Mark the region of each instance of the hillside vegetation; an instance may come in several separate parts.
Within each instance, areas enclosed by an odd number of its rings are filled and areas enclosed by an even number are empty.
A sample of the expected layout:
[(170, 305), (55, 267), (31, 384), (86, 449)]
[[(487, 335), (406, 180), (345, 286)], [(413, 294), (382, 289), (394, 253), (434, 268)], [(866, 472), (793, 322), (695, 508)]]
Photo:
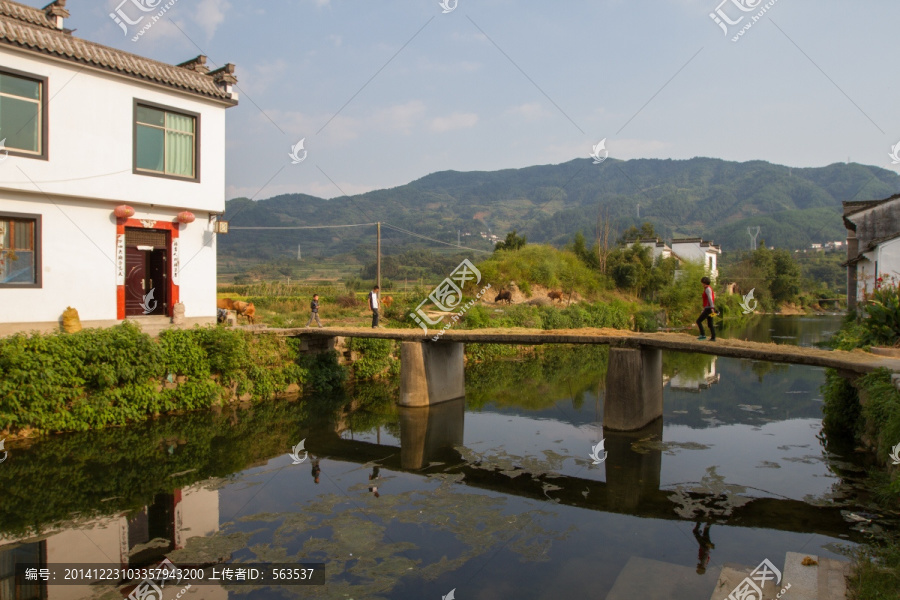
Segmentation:
[[(721, 243), (725, 252), (749, 247), (747, 226), (761, 226), (761, 239), (771, 246), (797, 250), (817, 242), (846, 238), (840, 215), (841, 200), (882, 199), (900, 190), (900, 175), (882, 168), (855, 164), (836, 164), (820, 168), (791, 168), (760, 161), (740, 163), (708, 158), (684, 160), (608, 160), (597, 166), (585, 157), (560, 164), (487, 172), (438, 172), (396, 188), (327, 200), (303, 194), (288, 194), (257, 202), (242, 198), (228, 201), (225, 219), (231, 221), (232, 233), (219, 239), (220, 260), (229, 269), (240, 271), (243, 261), (289, 261), (298, 265), (298, 249), (308, 265), (339, 254), (348, 268), (366, 265), (374, 259), (375, 227), (293, 230), (239, 230), (251, 226), (281, 227), (358, 224), (380, 221), (448, 243), (491, 251), (494, 245), (480, 236), (481, 231), (501, 235), (514, 228), (534, 242), (563, 245), (579, 230), (593, 240), (600, 220), (608, 220), (616, 232), (648, 220), (662, 237), (700, 236)], [(383, 255), (395, 255), (425, 247), (438, 248), (436, 244), (383, 225)]]

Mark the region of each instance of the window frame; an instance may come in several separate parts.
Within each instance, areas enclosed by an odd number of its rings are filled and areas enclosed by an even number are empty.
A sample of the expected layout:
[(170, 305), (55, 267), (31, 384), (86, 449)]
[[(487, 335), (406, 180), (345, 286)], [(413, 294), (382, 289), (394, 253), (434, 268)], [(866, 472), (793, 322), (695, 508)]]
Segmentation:
[[(48, 95), (48, 77), (0, 66), (0, 73), (11, 76), (29, 80), (36, 82), (40, 84), (40, 99), (38, 103), (40, 114), (40, 152), (36, 153), (5, 147), (7, 154), (12, 156), (49, 161), (49, 127), (48, 108), (49, 104)], [(0, 130), (0, 141), (6, 137)]]
[(22, 220), (34, 222), (34, 262), (35, 278), (33, 283), (24, 284), (18, 283), (4, 283), (0, 282), (0, 289), (42, 289), (42, 255), (43, 251), (42, 234), (42, 214), (37, 214), (17, 213), (4, 211), (0, 211), (0, 219)]
[[(200, 183), (201, 147), (200, 141), (201, 131), (201, 114), (179, 108), (134, 98), (133, 103), (132, 128), (132, 173), (137, 175), (166, 178), (181, 181)], [(194, 177), (189, 177), (161, 172), (152, 171), (138, 168), (137, 162), (138, 150), (138, 111), (139, 107), (149, 108), (193, 118), (194, 122)]]

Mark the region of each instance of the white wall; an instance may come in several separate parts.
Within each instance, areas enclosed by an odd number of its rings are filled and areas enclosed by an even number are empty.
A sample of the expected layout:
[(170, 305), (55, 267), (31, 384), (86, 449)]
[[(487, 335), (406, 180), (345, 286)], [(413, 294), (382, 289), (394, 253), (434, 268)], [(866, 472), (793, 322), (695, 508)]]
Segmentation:
[[(117, 283), (115, 274), (116, 220), (112, 213), (112, 206), (106, 203), (65, 197), (53, 198), (53, 204), (43, 195), (4, 192), (0, 189), (0, 207), (5, 211), (42, 215), (42, 289), (0, 288), (0, 305), (6, 308), (0, 312), (0, 323), (33, 323), (58, 321), (68, 305), (76, 308), (82, 321), (117, 319)], [(216, 263), (216, 241), (207, 218), (203, 213), (193, 223), (180, 225), (180, 301), (185, 304), (185, 317), (215, 317)], [(173, 221), (177, 209), (140, 209), (134, 218)]]
[[(90, 68), (6, 48), (0, 48), (0, 66), (48, 78), (49, 160), (9, 156), (0, 163), (0, 189), (15, 189), (107, 200), (118, 203), (141, 204), (172, 207), (182, 210), (222, 212), (224, 207), (225, 131), (225, 105), (182, 93), (174, 89), (158, 87)], [(133, 102), (135, 98), (200, 114), (200, 183), (133, 174)]]
[(886, 242), (878, 246), (877, 250), (878, 260), (878, 275), (886, 280), (889, 278), (896, 280), (900, 280), (900, 237)]

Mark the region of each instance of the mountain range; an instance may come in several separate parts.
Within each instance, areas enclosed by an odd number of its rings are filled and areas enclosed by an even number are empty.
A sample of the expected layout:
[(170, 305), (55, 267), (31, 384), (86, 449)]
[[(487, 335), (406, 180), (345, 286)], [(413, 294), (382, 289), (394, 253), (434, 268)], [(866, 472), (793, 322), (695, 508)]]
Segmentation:
[[(625, 161), (608, 159), (596, 165), (591, 159), (575, 159), (564, 163), (486, 172), (438, 171), (402, 186), (328, 200), (304, 194), (287, 194), (256, 202), (242, 197), (227, 201), (224, 219), (229, 221), (233, 232), (220, 238), (219, 251), (223, 258), (269, 260), (296, 256), (298, 249), (312, 257), (347, 253), (369, 258), (375, 235), (375, 226), (297, 230), (244, 230), (240, 227), (287, 227), (383, 223), (383, 251), (387, 254), (423, 247), (437, 248), (441, 242), (488, 250), (493, 244), (481, 236), (482, 232), (502, 237), (513, 228), (531, 241), (559, 245), (570, 242), (578, 230), (589, 240), (595, 239), (599, 219), (609, 219), (615, 232), (649, 221), (662, 238), (699, 237), (721, 244), (724, 252), (749, 248), (748, 227), (761, 229), (759, 239), (770, 246), (798, 249), (813, 243), (847, 238), (841, 218), (841, 201), (884, 198), (900, 191), (900, 174), (875, 166), (839, 163), (817, 168), (793, 168), (761, 161), (733, 162), (710, 158), (695, 158), (687, 160), (636, 159)], [(429, 238), (415, 237), (401, 229)]]

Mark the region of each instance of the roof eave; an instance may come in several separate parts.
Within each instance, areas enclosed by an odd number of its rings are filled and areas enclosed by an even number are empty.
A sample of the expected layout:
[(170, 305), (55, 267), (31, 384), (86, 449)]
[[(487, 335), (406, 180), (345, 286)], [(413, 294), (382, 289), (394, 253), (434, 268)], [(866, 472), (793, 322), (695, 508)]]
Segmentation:
[(223, 105), (227, 108), (238, 105), (239, 100), (223, 95), (213, 95), (176, 85), (170, 84), (122, 70), (105, 67), (101, 65), (33, 47), (12, 43), (8, 39), (0, 38), (0, 47), (22, 52), (31, 55), (36, 55), (70, 65), (77, 65), (98, 72), (140, 82), (169, 91), (177, 91), (192, 97), (214, 102)]

